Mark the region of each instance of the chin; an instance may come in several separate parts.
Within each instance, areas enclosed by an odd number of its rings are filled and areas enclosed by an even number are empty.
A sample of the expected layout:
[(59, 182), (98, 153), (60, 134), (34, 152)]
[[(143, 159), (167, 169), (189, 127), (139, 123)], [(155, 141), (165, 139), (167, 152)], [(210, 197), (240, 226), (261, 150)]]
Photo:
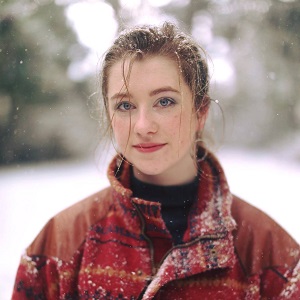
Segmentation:
[(138, 174), (140, 174), (144, 176), (158, 176), (162, 174), (164, 172), (157, 170), (142, 169), (136, 168)]
[(163, 170), (159, 168), (154, 168), (152, 164), (152, 166), (145, 167), (147, 166), (138, 166), (137, 164), (133, 164), (133, 165), (136, 169), (137, 173), (143, 176), (157, 176), (162, 174), (163, 172)]

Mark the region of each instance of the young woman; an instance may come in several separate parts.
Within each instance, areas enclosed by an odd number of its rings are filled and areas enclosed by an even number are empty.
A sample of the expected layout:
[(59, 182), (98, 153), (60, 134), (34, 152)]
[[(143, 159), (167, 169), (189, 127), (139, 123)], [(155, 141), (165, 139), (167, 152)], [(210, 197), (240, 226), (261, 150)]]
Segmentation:
[(300, 282), (299, 245), (278, 225), (262, 212), (234, 196), (230, 193), (223, 170), (215, 157), (201, 143), (202, 132), (210, 104), (208, 71), (204, 53), (189, 36), (181, 32), (172, 24), (166, 23), (161, 27), (140, 27), (121, 33), (105, 56), (101, 81), (103, 98), (112, 139), (117, 152), (108, 169), (109, 187), (69, 208), (51, 219), (27, 250), (21, 261), (17, 275), (12, 299), (207, 299), (300, 299)]

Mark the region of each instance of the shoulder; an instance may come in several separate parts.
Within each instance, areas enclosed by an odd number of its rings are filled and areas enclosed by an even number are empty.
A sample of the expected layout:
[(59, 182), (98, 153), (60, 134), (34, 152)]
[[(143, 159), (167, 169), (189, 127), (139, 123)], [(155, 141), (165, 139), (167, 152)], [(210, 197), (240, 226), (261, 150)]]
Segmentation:
[(84, 240), (87, 231), (90, 226), (107, 215), (113, 201), (111, 189), (110, 186), (101, 191), (92, 195), (64, 210), (52, 218), (47, 223), (33, 242), (27, 249), (27, 255), (31, 256), (34, 255), (50, 256), (59, 258), (63, 260), (67, 260), (71, 258), (74, 253), (80, 246)]
[(292, 269), (294, 268), (299, 260), (299, 246), (296, 242), (284, 229), (265, 213), (235, 196), (233, 196), (232, 211), (232, 215), (237, 223), (237, 228), (234, 234), (234, 242), (237, 254), (244, 269), (248, 275), (256, 274), (259, 273), (265, 269), (281, 266)]

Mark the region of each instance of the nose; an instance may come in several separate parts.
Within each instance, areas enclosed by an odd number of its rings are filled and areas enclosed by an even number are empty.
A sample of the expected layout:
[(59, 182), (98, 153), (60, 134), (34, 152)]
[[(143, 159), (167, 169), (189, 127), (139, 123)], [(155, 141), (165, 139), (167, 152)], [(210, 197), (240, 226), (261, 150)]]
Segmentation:
[(145, 137), (149, 136), (157, 132), (158, 126), (158, 125), (153, 115), (150, 111), (146, 110), (140, 110), (136, 115), (134, 120), (133, 121), (133, 129), (134, 133), (139, 135)]

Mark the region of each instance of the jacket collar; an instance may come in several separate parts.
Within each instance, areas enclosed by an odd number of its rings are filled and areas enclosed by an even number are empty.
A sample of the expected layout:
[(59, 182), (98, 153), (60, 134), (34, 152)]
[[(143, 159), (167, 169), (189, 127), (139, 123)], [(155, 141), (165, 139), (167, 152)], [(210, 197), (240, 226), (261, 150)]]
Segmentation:
[[(198, 198), (192, 206), (188, 220), (188, 227), (183, 238), (183, 244), (177, 245), (168, 252), (161, 266), (144, 293), (143, 299), (152, 299), (161, 287), (172, 280), (185, 278), (209, 270), (221, 268), (231, 268), (235, 263), (235, 258), (232, 232), (235, 228), (236, 224), (231, 215), (231, 208), (232, 196), (229, 190), (223, 170), (218, 161), (213, 154), (204, 149), (199, 149), (199, 157), (204, 157), (198, 160), (198, 167), (200, 178), (198, 190)], [(138, 218), (134, 218), (136, 215), (135, 208), (131, 201), (142, 202), (146, 205), (160, 205), (140, 199), (131, 200), (132, 192), (130, 189), (130, 165), (122, 159), (115, 157), (110, 166), (108, 172), (108, 177), (114, 190), (115, 195), (124, 209), (130, 212), (133, 218), (129, 218), (128, 222), (128, 226), (136, 226), (134, 224)]]
[[(236, 224), (231, 215), (231, 210), (232, 196), (229, 190), (225, 175), (220, 164), (214, 155), (204, 148), (200, 148), (198, 154), (198, 167), (200, 179), (198, 190), (198, 199), (192, 206), (188, 221), (188, 227), (183, 239), (184, 242), (188, 242), (200, 236), (218, 236), (231, 231), (235, 228)], [(114, 191), (116, 197), (121, 203), (122, 207), (130, 210), (134, 209), (131, 201), (132, 193), (130, 189), (130, 164), (122, 157), (116, 156), (109, 166), (108, 173), (108, 178)], [(152, 202), (144, 201), (144, 204), (154, 205)]]

